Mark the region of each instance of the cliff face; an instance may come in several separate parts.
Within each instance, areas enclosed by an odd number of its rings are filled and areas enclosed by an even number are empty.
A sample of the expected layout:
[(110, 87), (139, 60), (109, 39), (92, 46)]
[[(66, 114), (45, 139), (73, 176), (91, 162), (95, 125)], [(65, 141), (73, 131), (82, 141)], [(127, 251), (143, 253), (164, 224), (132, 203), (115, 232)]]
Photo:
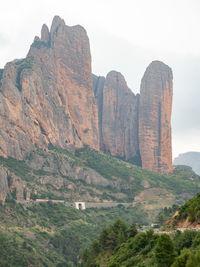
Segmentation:
[(139, 150), (138, 139), (138, 106), (139, 96), (135, 96), (133, 92), (129, 89), (124, 78), (121, 73), (114, 71), (110, 71), (107, 76), (106, 79), (102, 77), (93, 77), (94, 85), (95, 95), (97, 99), (99, 114), (99, 124), (100, 146), (102, 151), (108, 152), (112, 155), (121, 157), (126, 159), (130, 159), (136, 156)]
[(140, 93), (139, 122), (139, 141), (140, 151), (142, 163), (142, 167), (158, 172), (167, 173), (172, 171), (172, 158), (171, 135), (171, 120), (172, 98), (172, 77), (172, 72), (170, 68), (163, 63), (158, 61), (155, 61), (150, 64), (145, 73), (142, 79)]
[(139, 163), (141, 153), (142, 167), (159, 172), (172, 172), (171, 141), (171, 128), (170, 124), (172, 99), (172, 73), (169, 67), (158, 61), (152, 62), (145, 72), (141, 85), (141, 96), (135, 95), (128, 87), (124, 78), (119, 72), (113, 71), (109, 72), (106, 78), (92, 75), (91, 68), (91, 59), (89, 41), (85, 30), (80, 26), (67, 27), (62, 19), (57, 16), (53, 19), (50, 31), (47, 26), (43, 25), (40, 38), (36, 36), (26, 58), (21, 60), (15, 60), (7, 64), (4, 69), (0, 69), (0, 155), (5, 157), (9, 156), (23, 160), (25, 153), (34, 149), (35, 145), (45, 149), (49, 143), (69, 150), (86, 145), (94, 149), (108, 152), (112, 155)]
[(60, 17), (55, 17), (52, 23), (50, 32), (47, 26), (43, 25), (41, 33), (41, 38), (36, 37), (26, 58), (22, 60), (18, 60), (7, 64), (3, 72), (1, 70), (0, 107), (0, 155), (7, 156), (11, 156), (19, 159), (23, 158), (24, 153), (31, 150), (36, 143), (39, 147), (44, 147), (49, 143), (66, 148), (73, 146), (79, 147), (85, 144), (95, 149), (99, 150), (98, 121), (98, 115), (92, 86), (91, 63), (91, 58), (88, 38), (84, 29), (80, 26), (67, 27), (64, 22)]

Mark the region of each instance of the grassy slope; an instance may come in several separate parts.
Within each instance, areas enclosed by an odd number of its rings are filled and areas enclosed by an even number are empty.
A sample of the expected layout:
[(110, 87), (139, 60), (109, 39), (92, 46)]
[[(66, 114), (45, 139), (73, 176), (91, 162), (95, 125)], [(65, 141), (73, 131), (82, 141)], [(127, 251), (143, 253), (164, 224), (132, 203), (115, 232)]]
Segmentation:
[[(173, 174), (169, 175), (165, 175), (156, 173), (139, 167), (135, 165), (131, 164), (110, 156), (96, 151), (86, 147), (76, 151), (75, 155), (87, 166), (94, 169), (106, 178), (111, 179), (114, 177), (119, 177), (126, 181), (130, 182), (130, 177), (133, 177), (135, 179), (135, 183), (134, 187), (127, 190), (126, 193), (135, 195), (139, 192), (145, 188), (141, 184), (142, 180), (148, 181), (151, 187), (158, 187), (166, 189), (175, 194), (180, 194), (186, 192), (194, 194), (199, 191), (200, 182), (199, 176), (194, 173), (190, 171), (185, 171), (181, 169), (177, 168), (174, 170)], [(190, 177), (194, 180), (189, 180)]]

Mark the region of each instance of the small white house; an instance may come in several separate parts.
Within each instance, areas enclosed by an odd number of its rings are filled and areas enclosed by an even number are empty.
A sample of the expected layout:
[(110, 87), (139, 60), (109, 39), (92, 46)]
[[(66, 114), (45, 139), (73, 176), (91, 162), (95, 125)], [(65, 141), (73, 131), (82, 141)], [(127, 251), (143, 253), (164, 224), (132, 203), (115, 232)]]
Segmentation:
[(86, 209), (85, 204), (85, 202), (75, 202), (75, 208), (79, 210), (85, 210)]

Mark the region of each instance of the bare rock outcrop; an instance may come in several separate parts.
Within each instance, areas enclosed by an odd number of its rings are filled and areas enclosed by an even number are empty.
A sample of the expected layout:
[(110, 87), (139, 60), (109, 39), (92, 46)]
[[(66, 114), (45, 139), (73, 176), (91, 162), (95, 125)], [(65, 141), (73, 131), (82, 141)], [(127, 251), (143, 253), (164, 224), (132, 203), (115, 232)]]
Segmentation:
[(112, 155), (122, 157), (120, 158), (130, 159), (137, 156), (139, 150), (138, 135), (138, 108), (139, 96), (135, 96), (133, 92), (129, 89), (124, 78), (121, 73), (114, 71), (110, 71), (106, 77), (106, 79), (102, 77), (93, 77), (95, 95), (97, 99), (99, 115), (99, 126), (100, 146), (102, 151), (108, 152)]
[(89, 41), (85, 30), (80, 26), (67, 27), (62, 19), (56, 16), (53, 20), (50, 32), (46, 25), (42, 25), (41, 38), (35, 37), (34, 41), (26, 58), (22, 60), (16, 60), (6, 65), (4, 71), (1, 71), (0, 106), (0, 155), (7, 157), (10, 156), (18, 159), (22, 159), (25, 152), (32, 150), (35, 144), (41, 147), (46, 147), (48, 143), (65, 148), (72, 146), (79, 147), (85, 144), (95, 149), (99, 150), (98, 115), (92, 86), (91, 59)]
[(35, 146), (46, 148), (50, 142), (55, 146), (70, 150), (87, 145), (94, 149), (104, 151), (121, 158), (140, 164), (140, 155), (143, 167), (157, 172), (166, 173), (172, 171), (171, 141), (171, 117), (172, 95), (172, 73), (170, 68), (162, 62), (156, 61), (152, 62), (146, 71), (142, 80), (140, 95), (136, 95), (129, 89), (123, 76), (119, 72), (113, 71), (109, 72), (106, 78), (92, 75), (91, 68), (91, 59), (89, 41), (86, 31), (79, 25), (70, 27), (59, 17), (55, 15), (50, 29), (44, 24), (41, 30), (41, 37), (36, 36), (25, 59), (17, 60), (7, 63), (4, 69), (0, 69), (0, 155), (4, 157), (12, 157), (18, 159), (23, 159), (25, 154), (35, 149)]
[(173, 87), (172, 80), (173, 78), (171, 69), (163, 63), (158, 61), (153, 61), (148, 67), (142, 79), (140, 93), (139, 123), (139, 140), (140, 152), (142, 163), (142, 167), (154, 171), (164, 173), (168, 173), (172, 172), (172, 156), (171, 133), (171, 117), (172, 103)]

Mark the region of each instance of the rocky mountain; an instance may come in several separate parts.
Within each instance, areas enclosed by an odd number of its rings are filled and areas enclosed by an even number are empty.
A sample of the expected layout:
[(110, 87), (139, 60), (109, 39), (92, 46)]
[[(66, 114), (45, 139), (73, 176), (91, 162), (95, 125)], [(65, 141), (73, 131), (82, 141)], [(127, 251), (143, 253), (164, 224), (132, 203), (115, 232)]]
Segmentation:
[(79, 147), (85, 144), (95, 149), (99, 150), (98, 121), (98, 117), (92, 85), (91, 66), (91, 58), (89, 46), (89, 41), (85, 30), (80, 26), (69, 27), (65, 25), (64, 21), (56, 16), (53, 20), (50, 32), (46, 25), (42, 25), (41, 38), (35, 37), (34, 41), (25, 59), (11, 62), (6, 65), (2, 75), (0, 95), (0, 154), (3, 156), (10, 156), (18, 159), (22, 159), (25, 152), (32, 150), (35, 144), (41, 147), (45, 147), (50, 143), (64, 148), (68, 148), (72, 145)]
[(108, 152), (112, 155), (122, 157), (120, 158), (130, 159), (136, 156), (139, 151), (138, 130), (138, 111), (139, 95), (135, 96), (133, 92), (129, 89), (124, 78), (120, 72), (112, 71), (107, 74), (106, 79), (102, 79), (102, 77), (98, 77), (94, 76), (94, 83), (95, 95), (97, 99), (99, 114), (99, 125), (100, 147), (102, 151)]
[(193, 170), (198, 174), (200, 174), (200, 152), (188, 152), (181, 154), (177, 157), (174, 159), (173, 164), (176, 165), (186, 165), (192, 167)]
[(170, 68), (163, 63), (158, 61), (155, 61), (150, 64), (145, 73), (142, 79), (140, 92), (139, 125), (139, 139), (140, 153), (143, 167), (158, 172), (170, 172), (172, 171), (171, 126), (172, 93), (172, 72)]
[(106, 78), (93, 76), (93, 84), (98, 106), (99, 116), (99, 125), (100, 147), (102, 151), (110, 152), (111, 155), (116, 156), (130, 160), (135, 163), (141, 162), (143, 167), (157, 172), (166, 173), (172, 172), (172, 156), (171, 133), (171, 116), (172, 104), (173, 86), (172, 81), (173, 77), (171, 69), (163, 63), (158, 61), (153, 61), (147, 69), (141, 83), (140, 94), (136, 95), (129, 89), (123, 76), (119, 73), (115, 71), (111, 71)]
[(0, 71), (0, 154), (4, 157), (11, 157), (23, 160), (26, 153), (32, 151), (35, 147), (46, 148), (49, 144), (73, 151), (77, 148), (86, 145), (94, 149), (103, 151), (132, 162), (139, 164), (143, 167), (157, 172), (168, 173), (172, 171), (171, 148), (171, 125), (170, 121), (172, 100), (172, 71), (164, 63), (156, 61), (152, 62), (146, 71), (141, 84), (141, 95), (136, 95), (129, 89), (123, 76), (119, 72), (113, 71), (109, 72), (106, 78), (92, 75), (91, 66), (91, 59), (89, 41), (85, 30), (79, 25), (71, 27), (65, 25), (65, 22), (57, 15), (53, 20), (50, 31), (46, 25), (42, 25), (41, 37), (36, 36), (26, 58), (7, 63), (4, 69)]

